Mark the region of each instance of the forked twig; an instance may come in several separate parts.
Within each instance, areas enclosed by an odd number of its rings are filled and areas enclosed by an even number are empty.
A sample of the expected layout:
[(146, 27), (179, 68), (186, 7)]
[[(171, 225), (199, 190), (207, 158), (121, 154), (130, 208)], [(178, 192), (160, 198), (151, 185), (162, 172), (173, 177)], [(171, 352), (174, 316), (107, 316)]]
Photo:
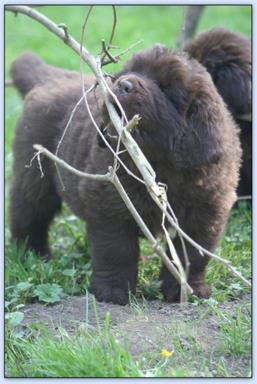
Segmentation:
[(111, 32), (108, 45), (106, 47), (106, 44), (104, 40), (102, 40), (102, 47), (103, 53), (101, 59), (102, 64), (106, 65), (105, 58), (105, 56), (108, 56), (110, 60), (110, 62), (112, 62), (116, 63), (118, 60), (118, 59), (111, 55), (109, 51), (112, 46), (112, 43), (116, 27), (117, 23), (116, 7), (113, 5), (112, 4), (113, 18), (113, 23)]

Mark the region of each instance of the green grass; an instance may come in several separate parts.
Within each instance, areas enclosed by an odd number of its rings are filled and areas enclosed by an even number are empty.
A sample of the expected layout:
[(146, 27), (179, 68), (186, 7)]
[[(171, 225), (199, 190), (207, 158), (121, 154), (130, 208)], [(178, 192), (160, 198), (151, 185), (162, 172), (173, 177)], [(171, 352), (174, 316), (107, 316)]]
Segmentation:
[[(134, 360), (126, 347), (126, 342), (116, 342), (110, 332), (101, 337), (89, 328), (81, 337), (79, 327), (74, 337), (61, 337), (62, 333), (54, 337), (45, 332), (36, 332), (30, 323), (26, 331), (32, 334), (30, 339), (24, 333), (20, 333), (19, 326), (23, 319), (23, 308), (24, 304), (39, 300), (46, 305), (59, 301), (66, 295), (86, 294), (90, 281), (91, 267), (86, 237), (81, 236), (81, 222), (74, 219), (66, 207), (64, 215), (57, 217), (52, 229), (52, 244), (55, 249), (56, 258), (45, 264), (30, 251), (25, 255), (22, 249), (18, 250), (7, 241), (6, 266), (6, 303), (8, 331), (6, 335), (7, 345), (6, 351), (8, 372), (11, 376), (52, 377), (113, 377), (195, 377), (246, 377), (250, 375), (251, 337), (251, 312), (242, 307), (237, 310), (235, 318), (219, 309), (217, 303), (241, 297), (250, 290), (239, 280), (234, 277), (227, 269), (216, 262), (212, 261), (207, 273), (207, 279), (212, 289), (212, 296), (208, 301), (191, 298), (192, 304), (198, 307), (199, 319), (209, 313), (215, 315), (222, 346), (219, 350), (212, 349), (207, 353), (197, 335), (198, 319), (195, 318), (187, 322), (181, 336), (174, 324), (170, 324), (167, 339), (174, 352), (170, 363), (163, 360), (160, 355), (160, 351), (153, 351), (142, 355), (138, 361)], [(250, 210), (242, 202), (237, 210), (233, 211), (218, 253), (232, 261), (245, 277), (250, 278), (251, 271), (250, 226)], [(143, 293), (146, 298), (161, 298), (158, 282), (160, 259), (154, 258), (147, 261), (140, 261), (138, 294), (130, 297), (130, 306), (136, 316), (145, 316), (152, 303), (141, 297)], [(154, 256), (146, 240), (141, 240), (141, 254)], [(232, 363), (228, 367), (227, 358), (232, 359)], [(242, 366), (242, 359), (247, 361), (246, 366)], [(68, 217), (68, 221), (64, 223), (64, 217)], [(66, 362), (70, 362), (69, 370)], [(103, 356), (109, 356), (108, 360)]]
[[(55, 219), (50, 232), (50, 240), (55, 257), (48, 262), (44, 262), (31, 252), (26, 252), (25, 247), (18, 248), (9, 241), (9, 234), (6, 230), (6, 258), (5, 281), (7, 289), (6, 296), (9, 309), (25, 301), (35, 301), (35, 289), (41, 284), (58, 284), (63, 290), (63, 294), (69, 294), (73, 295), (82, 294), (89, 288), (91, 272), (90, 249), (87, 238), (84, 224), (71, 213), (66, 206), (63, 213)], [(251, 211), (244, 203), (240, 203), (239, 208), (233, 210), (223, 238), (217, 252), (222, 257), (229, 260), (245, 278), (251, 279)], [(213, 299), (220, 302), (237, 297), (241, 297), (246, 292), (250, 291), (243, 282), (234, 276), (226, 267), (215, 260), (210, 260), (207, 271), (207, 281), (211, 286)], [(141, 254), (151, 258), (139, 261), (139, 278), (138, 297), (142, 295), (148, 298), (161, 298), (158, 279), (160, 266), (160, 260), (152, 252), (151, 248), (146, 240), (142, 239), (140, 244), (141, 248)], [(18, 283), (30, 282), (30, 286), (25, 288)], [(193, 297), (193, 301), (200, 300)]]
[[(238, 207), (231, 212), (231, 216), (221, 243), (216, 252), (220, 256), (231, 261), (231, 262), (242, 275), (247, 279), (251, 279), (251, 257), (252, 253), (251, 244), (252, 231), (251, 226), (251, 209), (247, 208), (246, 202), (241, 202)], [(239, 297), (249, 290), (242, 281), (235, 278), (233, 274), (229, 271), (227, 267), (213, 260), (212, 259), (208, 266), (206, 279), (212, 285), (212, 297), (219, 301), (223, 301), (226, 299)]]
[(15, 315), (16, 324), (14, 318), (8, 317), (6, 324), (6, 357), (5, 361), (8, 369), (8, 377), (31, 377), (35, 378), (44, 377), (50, 378), (57, 377), (73, 378), (94, 377), (160, 377), (165, 375), (165, 370), (168, 360), (159, 356), (158, 362), (155, 362), (152, 367), (145, 363), (144, 357), (136, 360), (132, 358), (125, 341), (115, 338), (110, 331), (110, 313), (106, 311), (104, 324), (101, 327), (98, 315), (96, 302), (93, 301), (97, 327), (93, 330), (86, 322), (80, 324), (75, 335), (71, 338), (64, 328), (59, 327), (55, 335), (51, 335), (44, 323), (33, 323), (26, 327), (22, 331), (18, 332), (14, 328), (22, 321), (22, 317)]
[(219, 319), (218, 323), (223, 335), (222, 339), (224, 343), (224, 346), (230, 355), (236, 355), (234, 356), (245, 355), (251, 355), (251, 315), (249, 307), (246, 313), (243, 313), (241, 307), (239, 307), (236, 314), (235, 318), (230, 315), (226, 316), (220, 312), (218, 312)]
[[(251, 354), (251, 316), (250, 309), (245, 310), (244, 306), (238, 307), (235, 318), (229, 313), (225, 313), (210, 301), (210, 312), (217, 316), (216, 324), (219, 332), (218, 337), (219, 343), (215, 344), (206, 352), (206, 347), (204, 337), (199, 337), (198, 320), (185, 322), (182, 335), (177, 329), (182, 325), (173, 324), (173, 329), (168, 335), (169, 342), (175, 352), (172, 361), (172, 370), (178, 370), (181, 366), (181, 361), (186, 361), (185, 365), (186, 373), (190, 372), (191, 376), (204, 377), (249, 377), (251, 370), (250, 366)], [(241, 362), (240, 357), (244, 357), (249, 363), (245, 366), (241, 366)], [(224, 364), (224, 357), (231, 359), (230, 364)], [(170, 375), (168, 367), (167, 366), (165, 374)]]
[[(17, 331), (16, 327), (22, 320), (21, 312), (17, 312), (15, 318), (8, 317), (6, 328), (6, 364), (8, 371), (8, 377), (43, 377), (47, 378), (56, 377), (179, 377), (251, 377), (251, 314), (249, 305), (238, 306), (235, 317), (230, 314), (226, 313), (210, 300), (205, 302), (204, 310), (199, 311), (193, 322), (189, 319), (176, 322), (171, 319), (170, 324), (166, 324), (166, 336), (165, 343), (172, 355), (164, 358), (160, 348), (153, 348), (134, 359), (129, 351), (129, 341), (123, 338), (115, 336), (110, 329), (110, 313), (106, 312), (104, 324), (100, 325), (95, 301), (94, 308), (96, 319), (96, 327), (89, 326), (86, 322), (80, 323), (74, 335), (70, 336), (64, 328), (60, 327), (51, 334), (44, 322), (31, 323)], [(202, 325), (211, 314), (215, 315), (217, 331), (216, 342), (207, 350), (206, 345), (211, 342), (206, 334), (201, 335)], [(142, 314), (148, 313), (143, 310)]]
[[(51, 229), (50, 242), (55, 258), (48, 262), (43, 262), (31, 252), (25, 252), (25, 248), (17, 249), (10, 241), (8, 212), (10, 183), (12, 175), (12, 159), (11, 146), (16, 122), (22, 110), (22, 100), (14, 88), (5, 88), (5, 175), (6, 253), (5, 274), (7, 323), (6, 340), (6, 361), (9, 373), (15, 377), (81, 377), (85, 376), (94, 377), (188, 377), (197, 375), (206, 376), (231, 376), (231, 371), (227, 367), (225, 358), (227, 354), (235, 359), (239, 356), (249, 358), (250, 352), (250, 313), (239, 309), (235, 318), (219, 313), (216, 304), (225, 300), (242, 296), (250, 290), (222, 265), (214, 261), (210, 261), (207, 273), (207, 280), (212, 289), (211, 309), (216, 316), (223, 337), (224, 345), (218, 356), (206, 355), (200, 343), (190, 331), (191, 322), (186, 329), (184, 341), (178, 337), (173, 327), (168, 337), (175, 350), (171, 365), (159, 357), (159, 353), (145, 356), (137, 362), (133, 360), (125, 345), (119, 343), (111, 334), (108, 327), (108, 316), (103, 330), (79, 332), (71, 340), (62, 329), (53, 338), (43, 326), (40, 330), (30, 328), (26, 330), (30, 335), (18, 330), (23, 318), (23, 308), (26, 303), (39, 301), (46, 305), (60, 301), (66, 295), (78, 295), (85, 294), (89, 288), (91, 274), (90, 247), (87, 240), (85, 224), (78, 220), (66, 206), (63, 213), (55, 219)], [(123, 63), (137, 50), (151, 46), (158, 42), (174, 47), (176, 37), (182, 22), (184, 6), (117, 6), (118, 24), (113, 44), (119, 46), (121, 51), (138, 41), (143, 41), (126, 54), (118, 65), (105, 68), (109, 72), (119, 70)], [(8, 79), (11, 62), (23, 51), (32, 50), (41, 56), (50, 64), (72, 69), (79, 69), (79, 57), (48, 31), (34, 21), (22, 15), (16, 16), (6, 12), (5, 27), (5, 75)], [(223, 238), (217, 252), (221, 256), (230, 260), (243, 275), (249, 279), (251, 275), (251, 210), (242, 202), (238, 209), (233, 211)], [(141, 253), (150, 259), (139, 263), (139, 280), (138, 293), (136, 297), (131, 296), (130, 303), (136, 314), (143, 314), (152, 303), (141, 299), (142, 295), (146, 298), (161, 298), (158, 279), (160, 260), (154, 255), (147, 241), (141, 240)], [(202, 31), (219, 26), (238, 31), (248, 36), (251, 36), (251, 6), (218, 6), (207, 6), (197, 30)], [(108, 40), (112, 24), (112, 12), (110, 6), (96, 6), (88, 24), (85, 44), (95, 55), (101, 51), (101, 38)], [(74, 37), (79, 40), (84, 17), (88, 7), (84, 6), (46, 6), (37, 8), (56, 23), (65, 23)], [(192, 297), (191, 302), (200, 308), (202, 301)], [(215, 371), (210, 369), (215, 364)]]
[[(65, 294), (74, 295), (83, 294), (88, 289), (91, 275), (91, 261), (89, 257), (90, 249), (84, 227), (83, 223), (70, 213), (68, 209), (65, 209), (62, 216), (57, 217), (54, 222), (50, 238), (53, 251), (56, 257), (48, 262), (44, 262), (37, 257), (33, 252), (25, 251), (25, 246), (17, 248), (15, 244), (8, 242), (9, 234), (6, 230), (6, 239), (7, 237), (6, 250), (5, 282), (6, 288), (6, 306), (8, 310), (15, 309), (16, 306), (24, 302), (30, 302), (39, 298), (38, 291), (38, 287), (47, 288), (49, 297), (53, 294), (56, 299), (54, 302), (60, 301)], [(62, 294), (55, 297), (56, 285), (62, 288)], [(41, 301), (48, 303), (47, 296), (44, 300), (40, 295)], [(30, 283), (24, 287), (23, 283)], [(43, 286), (50, 283), (50, 286), (45, 287)]]
[(104, 329), (99, 328), (98, 331), (88, 331), (87, 327), (80, 328), (75, 336), (71, 339), (64, 329), (59, 329), (57, 336), (53, 337), (43, 325), (35, 327), (41, 332), (41, 337), (36, 338), (32, 336), (24, 338), (23, 335), (16, 335), (10, 330), (6, 331), (10, 333), (6, 348), (7, 352), (7, 357), (6, 361), (10, 377), (46, 377), (50, 378), (57, 377), (142, 377), (143, 374), (128, 352), (125, 346), (121, 346), (109, 332), (109, 316), (107, 312), (106, 316)]

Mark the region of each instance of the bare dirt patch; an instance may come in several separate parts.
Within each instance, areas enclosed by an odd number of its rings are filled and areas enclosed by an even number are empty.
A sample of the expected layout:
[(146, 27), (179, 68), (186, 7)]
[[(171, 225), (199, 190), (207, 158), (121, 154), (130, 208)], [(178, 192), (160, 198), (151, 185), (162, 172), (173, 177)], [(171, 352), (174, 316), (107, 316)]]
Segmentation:
[[(182, 306), (178, 304), (169, 304), (158, 300), (154, 301), (139, 301), (131, 305), (121, 306), (108, 303), (96, 303), (98, 322), (103, 325), (105, 321), (106, 313), (110, 312), (110, 329), (115, 338), (126, 343), (130, 352), (136, 360), (143, 356), (150, 362), (154, 356), (159, 356), (163, 348), (174, 352), (174, 356), (171, 361), (178, 364), (183, 357), (189, 356), (192, 360), (191, 369), (195, 369), (195, 375), (220, 376), (217, 372), (217, 361), (222, 357), (226, 368), (235, 377), (243, 377), (249, 373), (250, 358), (232, 356), (224, 347), (224, 336), (221, 332), (217, 315), (211, 310), (211, 306), (207, 303), (195, 305), (189, 304)], [(43, 322), (47, 325), (50, 332), (54, 334), (60, 326), (71, 336), (81, 327), (86, 326), (93, 329), (97, 329), (96, 312), (93, 303), (93, 298), (89, 294), (88, 299), (84, 297), (67, 297), (58, 304), (50, 306), (45, 306), (38, 303), (27, 305), (24, 310), (25, 315), (23, 325), (27, 326), (33, 323)], [(236, 319), (237, 308), (241, 306), (242, 310), (250, 304), (250, 295), (246, 295), (242, 298), (217, 304), (218, 308), (224, 315), (228, 314)], [(201, 359), (205, 361), (197, 361), (197, 350)]]

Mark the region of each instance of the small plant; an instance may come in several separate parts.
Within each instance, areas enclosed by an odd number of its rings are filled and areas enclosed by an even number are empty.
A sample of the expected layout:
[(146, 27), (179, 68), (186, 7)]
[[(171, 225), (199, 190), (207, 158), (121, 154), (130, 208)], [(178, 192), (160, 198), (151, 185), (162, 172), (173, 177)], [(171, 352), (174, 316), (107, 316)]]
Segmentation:
[(7, 313), (5, 316), (5, 320), (6, 320), (9, 327), (12, 328), (13, 328), (20, 324), (24, 318), (24, 313), (19, 311), (12, 311), (14, 312)]
[[(17, 247), (15, 243), (10, 242), (8, 231), (6, 235), (6, 247), (5, 284), (6, 288), (5, 295), (7, 305), (6, 308), (10, 312), (14, 306), (37, 300), (54, 303), (61, 299), (60, 292), (57, 295), (57, 289), (56, 285), (62, 290), (63, 294), (75, 295), (82, 294), (88, 289), (90, 282), (91, 272), (91, 262), (89, 258), (89, 247), (87, 237), (82, 236), (81, 222), (77, 219), (68, 215), (68, 220), (63, 227), (61, 223), (64, 221), (62, 217), (57, 217), (53, 225), (52, 237), (58, 239), (57, 244), (53, 244), (54, 257), (50, 261), (46, 262), (32, 252), (27, 250), (25, 243)], [(67, 244), (65, 250), (63, 244)]]
[(61, 296), (60, 296), (63, 291), (61, 287), (57, 284), (52, 284), (46, 283), (48, 284), (42, 284), (37, 286), (34, 290), (34, 294), (38, 297), (39, 301), (41, 301), (47, 303), (53, 303), (57, 302), (61, 300)]
[(237, 310), (235, 318), (229, 314), (223, 315), (221, 311), (216, 311), (219, 319), (218, 325), (222, 333), (222, 339), (229, 354), (238, 356), (241, 355), (246, 355), (250, 356), (251, 352), (251, 318), (250, 313), (243, 313), (241, 306)]

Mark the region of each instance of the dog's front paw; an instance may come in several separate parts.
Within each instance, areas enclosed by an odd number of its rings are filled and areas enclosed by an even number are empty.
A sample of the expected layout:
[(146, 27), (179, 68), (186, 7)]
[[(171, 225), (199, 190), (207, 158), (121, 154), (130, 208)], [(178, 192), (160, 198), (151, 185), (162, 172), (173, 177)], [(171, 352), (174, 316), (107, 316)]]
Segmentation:
[[(162, 291), (164, 298), (164, 300), (171, 303), (174, 302), (179, 302), (180, 298), (180, 288), (179, 284), (165, 284), (165, 282), (162, 286)], [(210, 289), (203, 279), (202, 281), (189, 281), (189, 284), (193, 290), (193, 295), (200, 297), (198, 298), (202, 298), (206, 299), (209, 298), (210, 294)]]
[(161, 293), (162, 291), (163, 295), (164, 300), (170, 303), (177, 302), (179, 302), (180, 296), (180, 288), (178, 284), (166, 284), (164, 282), (161, 288)]
[(195, 295), (199, 297), (200, 298), (208, 299), (210, 296), (210, 289), (203, 279), (202, 281), (189, 281), (189, 284), (193, 290), (193, 295)]
[(124, 305), (128, 304), (129, 299), (128, 295), (128, 291), (122, 288), (118, 287), (111, 287), (106, 283), (104, 284), (93, 284), (92, 288), (93, 292), (93, 293), (98, 301), (102, 302), (111, 302), (115, 304)]

